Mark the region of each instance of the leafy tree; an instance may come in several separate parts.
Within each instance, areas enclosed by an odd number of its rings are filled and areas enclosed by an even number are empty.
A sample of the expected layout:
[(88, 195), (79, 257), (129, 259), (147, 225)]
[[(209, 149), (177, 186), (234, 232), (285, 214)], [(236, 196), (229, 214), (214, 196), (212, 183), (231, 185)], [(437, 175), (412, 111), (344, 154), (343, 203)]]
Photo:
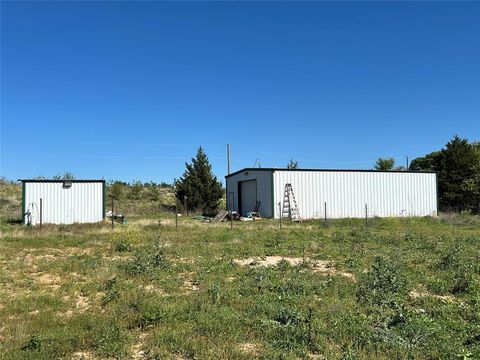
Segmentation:
[(423, 157), (419, 157), (413, 160), (409, 166), (409, 170), (420, 171), (436, 171), (439, 167), (439, 163), (441, 155), (441, 151), (435, 151)]
[(458, 210), (463, 210), (471, 208), (474, 204), (474, 199), (471, 198), (469, 191), (465, 189), (465, 182), (468, 182), (475, 177), (475, 167), (478, 160), (476, 148), (465, 139), (455, 136), (441, 151), (438, 167), (439, 192), (440, 202), (443, 208)]
[(462, 189), (470, 200), (470, 209), (476, 213), (480, 213), (480, 160), (474, 167), (474, 174), (472, 178), (467, 179), (463, 182), (461, 187)]
[(125, 185), (121, 182), (120, 181), (116, 181), (112, 183), (110, 183), (110, 190), (109, 197), (114, 200), (119, 201), (123, 198), (124, 194), (124, 189)]
[(376, 170), (385, 171), (394, 169), (395, 161), (393, 158), (378, 158), (374, 166), (374, 167)]
[(59, 173), (52, 178), (55, 180), (74, 180), (75, 178), (75, 176), (70, 172), (67, 171), (63, 173), (63, 175)]
[(155, 202), (159, 201), (160, 199), (160, 192), (157, 186), (156, 185), (154, 186), (150, 186), (148, 189), (148, 197), (150, 201)]
[(429, 171), (435, 171), (438, 175), (438, 189), (441, 209), (446, 210), (471, 210), (475, 212), (480, 212), (480, 142), (469, 143), (467, 139), (462, 139), (456, 136), (441, 150), (433, 152), (425, 156), (414, 159), (410, 166), (410, 170)]
[(465, 191), (467, 199), (470, 199), (470, 208), (473, 212), (480, 213), (480, 142), (474, 142), (472, 145), (475, 155), (475, 160), (472, 169), (473, 169), (473, 173), (471, 177), (464, 180), (461, 187), (463, 191)]
[(299, 168), (298, 163), (297, 161), (294, 161), (294, 159), (290, 159), (289, 163), (287, 165), (287, 169), (297, 169)]
[(128, 194), (128, 198), (134, 200), (139, 200), (141, 197), (143, 190), (143, 186), (142, 182), (138, 181), (134, 181), (130, 186), (129, 192)]
[(212, 173), (212, 167), (204, 150), (200, 147), (195, 158), (192, 158), (192, 163), (185, 163), (186, 169), (182, 177), (175, 181), (175, 194), (178, 200), (183, 204), (184, 198), (186, 195), (188, 209), (194, 211), (201, 211), (203, 215), (209, 216), (215, 214), (223, 194), (221, 184)]

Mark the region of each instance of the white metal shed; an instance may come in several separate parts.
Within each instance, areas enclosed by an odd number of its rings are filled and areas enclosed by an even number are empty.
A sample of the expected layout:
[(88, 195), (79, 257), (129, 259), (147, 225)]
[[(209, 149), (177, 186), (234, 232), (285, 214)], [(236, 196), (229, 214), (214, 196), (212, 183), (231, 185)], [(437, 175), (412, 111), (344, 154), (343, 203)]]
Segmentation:
[(437, 182), (437, 174), (433, 172), (356, 170), (304, 169), (246, 168), (226, 176), (227, 200), (227, 209), (237, 211), (243, 216), (253, 209), (252, 204), (260, 203), (260, 212), (263, 217), (270, 217), (279, 218), (281, 213), (279, 203), (283, 202), (286, 184), (291, 183), (302, 219), (329, 218), (364, 218), (367, 212), (367, 217), (436, 216), (438, 211)]
[(24, 224), (37, 225), (41, 219), (43, 223), (58, 224), (91, 223), (102, 221), (105, 216), (105, 194), (106, 192), (104, 180), (21, 180), (22, 184), (22, 220)]

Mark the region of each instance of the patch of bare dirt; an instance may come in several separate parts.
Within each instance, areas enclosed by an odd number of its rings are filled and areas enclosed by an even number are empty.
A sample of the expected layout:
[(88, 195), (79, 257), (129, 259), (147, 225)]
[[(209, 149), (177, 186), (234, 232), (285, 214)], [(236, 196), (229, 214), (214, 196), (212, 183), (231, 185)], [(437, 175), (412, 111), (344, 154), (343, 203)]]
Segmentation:
[(33, 275), (36, 282), (41, 286), (47, 287), (52, 290), (56, 290), (61, 287), (60, 286), (61, 282), (61, 278), (59, 276), (47, 273), (44, 273), (40, 272), (38, 273), (34, 273), (30, 274)]
[(428, 297), (433, 298), (449, 303), (454, 303), (458, 302), (458, 299), (454, 297), (456, 296), (450, 295), (439, 295), (431, 293), (427, 291), (422, 291), (412, 290), (409, 294), (411, 298), (415, 299), (417, 298)]
[(243, 352), (249, 355), (258, 355), (259, 349), (258, 345), (254, 343), (248, 342), (244, 343), (242, 343), (238, 345), (238, 348)]
[(62, 318), (70, 318), (72, 317), (74, 313), (73, 310), (70, 309), (64, 312), (57, 312), (57, 314), (56, 315)]
[(303, 258), (297, 258), (277, 256), (267, 256), (263, 258), (254, 257), (243, 259), (237, 259), (233, 260), (234, 263), (243, 266), (248, 266), (248, 265), (257, 267), (258, 266), (264, 267), (271, 266), (277, 266), (282, 260), (287, 261), (290, 265), (294, 266), (299, 264), (303, 262)]
[[(69, 309), (65, 311), (61, 312), (57, 312), (57, 316), (64, 318), (70, 318), (76, 313), (83, 313), (90, 308), (91, 304), (90, 299), (86, 296), (85, 296), (78, 292), (75, 292), (75, 308), (73, 309)], [(70, 296), (66, 295), (63, 298), (64, 301), (67, 302), (70, 300)]]
[(312, 360), (322, 360), (327, 358), (324, 355), (318, 354), (309, 353), (307, 356), (308, 356), (307, 359)]
[(85, 311), (90, 307), (90, 303), (89, 298), (78, 293), (76, 293), (76, 300), (75, 305), (77, 310), (81, 313)]
[(346, 277), (355, 280), (354, 274), (338, 270), (334, 267), (334, 263), (332, 261), (316, 260), (312, 260), (308, 258), (302, 259), (304, 258), (297, 257), (267, 256), (262, 258), (258, 257), (254, 257), (242, 259), (234, 259), (233, 262), (238, 265), (243, 266), (264, 267), (273, 266), (277, 266), (281, 261), (285, 261), (294, 266), (304, 263), (310, 265), (313, 272), (317, 272), (322, 273), (333, 275), (338, 275)]
[(181, 263), (187, 264), (191, 264), (195, 262), (193, 258), (192, 258), (181, 257), (176, 259), (176, 262)]
[(90, 352), (86, 351), (79, 351), (72, 354), (71, 360), (92, 360), (96, 359)]
[(91, 248), (84, 248), (69, 247), (65, 248), (26, 248), (13, 260), (23, 262), (27, 267), (27, 272), (34, 273), (38, 271), (38, 264), (42, 262), (53, 262), (53, 261), (66, 259), (72, 256), (85, 255), (91, 255), (95, 249)]
[(184, 281), (183, 288), (187, 294), (192, 292), (193, 291), (197, 291), (199, 290), (199, 286), (195, 284), (192, 280), (188, 279)]
[[(14, 286), (15, 285), (9, 284), (4, 284), (2, 291), (5, 295), (11, 298), (23, 298), (27, 297), (31, 295), (31, 290), (24, 290)], [(0, 304), (0, 308), (4, 306)]]
[(148, 284), (150, 285), (139, 285), (139, 287), (149, 293), (152, 293), (161, 296), (169, 296), (163, 290), (163, 289), (157, 287), (152, 284)]
[(184, 293), (187, 294), (191, 293), (193, 291), (198, 291), (199, 289), (199, 287), (193, 279), (194, 277), (194, 273), (190, 272), (186, 272), (181, 274), (185, 279), (182, 288)]
[(138, 360), (145, 359), (145, 351), (141, 349), (144, 347), (144, 341), (147, 336), (147, 334), (145, 333), (141, 333), (138, 338), (138, 342), (132, 346), (130, 350), (131, 350), (132, 359), (134, 360)]
[(114, 261), (129, 261), (134, 259), (134, 256), (128, 255), (121, 256), (117, 255), (110, 257), (106, 257), (106, 259)]
[(353, 280), (355, 280), (355, 276), (351, 273), (338, 270), (334, 267), (334, 263), (330, 261), (318, 260), (313, 262), (313, 264), (312, 268), (314, 272), (326, 273), (327, 274), (344, 276)]
[(20, 255), (24, 255), (21, 258), (35, 262), (41, 260), (53, 260), (65, 258), (72, 256), (85, 255), (93, 255), (95, 248), (68, 247), (63, 248), (28, 248), (24, 249)]

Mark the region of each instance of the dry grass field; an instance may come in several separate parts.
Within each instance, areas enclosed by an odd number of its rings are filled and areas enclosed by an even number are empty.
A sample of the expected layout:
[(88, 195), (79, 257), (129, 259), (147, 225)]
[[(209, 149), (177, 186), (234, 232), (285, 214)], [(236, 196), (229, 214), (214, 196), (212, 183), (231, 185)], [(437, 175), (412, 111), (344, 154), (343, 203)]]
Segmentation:
[(433, 219), (370, 219), (367, 229), (362, 220), (331, 221), (325, 227), (322, 222), (286, 223), (280, 232), (277, 221), (263, 220), (249, 223), (235, 222), (232, 230), (229, 223), (209, 224), (182, 217), (176, 230), (172, 214), (131, 218), (128, 225), (118, 225), (112, 232), (108, 223), (30, 228), (5, 220), (0, 226), (0, 358), (5, 359), (385, 359), (480, 359), (480, 222), (478, 218), (458, 215)]

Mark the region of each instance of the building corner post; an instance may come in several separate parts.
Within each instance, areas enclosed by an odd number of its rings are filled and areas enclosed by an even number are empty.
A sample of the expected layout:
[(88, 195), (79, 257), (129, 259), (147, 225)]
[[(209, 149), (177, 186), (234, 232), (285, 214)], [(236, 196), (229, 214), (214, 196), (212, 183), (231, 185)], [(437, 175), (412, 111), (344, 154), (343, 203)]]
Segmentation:
[(25, 225), (25, 221), (26, 205), (26, 195), (25, 186), (26, 186), (24, 181), (22, 181), (22, 215), (21, 213), (22, 224)]
[[(275, 219), (275, 207), (274, 190), (274, 172), (272, 169), (271, 174), (271, 206), (272, 218)], [(282, 216), (282, 214), (279, 215)]]

